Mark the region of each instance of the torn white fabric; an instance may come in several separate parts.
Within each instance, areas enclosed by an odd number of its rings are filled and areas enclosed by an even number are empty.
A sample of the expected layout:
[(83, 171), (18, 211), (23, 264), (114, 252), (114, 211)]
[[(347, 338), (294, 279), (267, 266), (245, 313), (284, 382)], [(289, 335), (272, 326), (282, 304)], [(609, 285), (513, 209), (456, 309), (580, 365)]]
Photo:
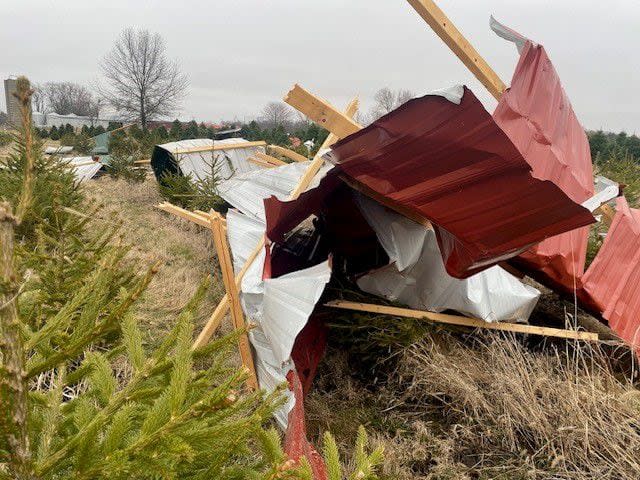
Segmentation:
[[(286, 200), (297, 185), (309, 166), (311, 161), (305, 162), (296, 162), (273, 168), (259, 170), (237, 176), (221, 184), (218, 188), (219, 195), (225, 200), (243, 213), (257, 219), (265, 221), (264, 205), (263, 200), (275, 195), (279, 200)], [(325, 163), (320, 169), (309, 186), (307, 190), (317, 187), (320, 181), (333, 166)]]
[(515, 44), (519, 54), (521, 54), (528, 39), (517, 32), (499, 22), (492, 16), (490, 18), (490, 28), (500, 37)]
[(273, 349), (275, 357), (279, 362), (285, 362), (290, 357), (296, 337), (305, 325), (331, 276), (331, 270), (328, 260), (315, 266), (287, 274), (277, 278), (264, 280), (264, 292), (262, 328)]
[(495, 266), (463, 280), (452, 277), (447, 273), (438, 246), (434, 230), (423, 226), (406, 218), (368, 198), (358, 194), (356, 198), (361, 211), (374, 230), (380, 242), (391, 260), (390, 264), (360, 277), (357, 283), (362, 290), (418, 309), (439, 312), (449, 309), (489, 322), (504, 321), (526, 322), (537, 302), (540, 292), (534, 288), (523, 284), (515, 277), (499, 267)]
[(157, 146), (171, 153), (184, 175), (190, 175), (195, 178), (202, 180), (209, 178), (214, 174), (221, 182), (238, 175), (262, 169), (257, 165), (247, 160), (250, 156), (254, 156), (256, 152), (264, 152), (264, 147), (258, 146), (251, 146), (227, 150), (206, 151), (183, 153), (178, 152), (185, 150), (210, 147), (214, 145), (249, 143), (244, 138), (229, 138), (222, 140), (200, 139), (183, 140), (159, 145)]
[(87, 156), (85, 157), (78, 157), (64, 158), (63, 160), (68, 163), (73, 170), (75, 179), (79, 183), (93, 178), (102, 167), (100, 162), (93, 161), (93, 157)]
[(588, 209), (593, 213), (598, 208), (602, 205), (619, 196), (619, 183), (602, 176), (597, 176), (595, 180), (595, 186), (594, 188), (595, 194), (590, 198), (581, 204), (584, 207)]
[(464, 85), (453, 85), (453, 86), (445, 88), (435, 90), (428, 93), (428, 95), (436, 95), (441, 96), (445, 98), (451, 102), (455, 104), (460, 105), (462, 98), (464, 95)]

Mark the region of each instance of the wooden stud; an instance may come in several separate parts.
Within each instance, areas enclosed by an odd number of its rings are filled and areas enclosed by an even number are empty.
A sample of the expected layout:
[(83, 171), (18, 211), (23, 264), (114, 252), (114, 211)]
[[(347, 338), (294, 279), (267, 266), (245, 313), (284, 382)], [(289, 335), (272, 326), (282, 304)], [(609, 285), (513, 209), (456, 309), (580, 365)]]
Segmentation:
[(278, 166), (285, 165), (288, 163), (281, 160), (261, 152), (256, 152), (255, 156), (256, 156), (257, 159), (261, 160), (274, 166)]
[[(295, 199), (306, 190), (324, 162), (320, 152), (329, 147), (338, 140), (338, 137), (331, 132), (325, 140), (312, 161), (294, 189), (289, 197), (289, 201)], [(229, 301), (226, 294), (220, 301), (218, 305), (203, 328), (193, 345), (193, 350), (204, 346), (216, 331), (228, 309), (229, 305)], [(263, 248), (265, 248), (265, 242), (264, 238), (259, 241), (235, 279), (238, 290), (244, 276)], [(354, 98), (349, 104), (344, 113), (350, 117), (354, 116), (358, 106), (358, 99)]]
[(203, 152), (226, 150), (240, 149), (253, 147), (266, 146), (266, 141), (254, 141), (252, 142), (235, 143), (233, 144), (215, 143), (211, 146), (197, 147), (188, 148), (184, 149), (177, 149), (170, 152), (176, 154), (183, 154)]
[(280, 146), (274, 145), (269, 145), (268, 148), (273, 151), (289, 159), (297, 162), (301, 162), (308, 161), (308, 158), (296, 152), (286, 148)]
[(190, 221), (204, 227), (209, 228), (210, 226), (210, 222), (207, 214), (204, 215), (193, 212), (187, 210), (167, 202), (162, 202), (155, 207), (159, 209), (177, 216)]
[(277, 166), (270, 163), (258, 159), (254, 157), (248, 157), (247, 160), (251, 163), (255, 164), (264, 168), (274, 168)]
[[(232, 321), (235, 329), (246, 329), (246, 325), (243, 312), (241, 307), (239, 293), (233, 273), (233, 267), (227, 238), (224, 232), (224, 224), (220, 214), (212, 210), (210, 213), (210, 225), (226, 291), (226, 295), (229, 300)], [(247, 381), (248, 386), (253, 390), (258, 389), (258, 384), (251, 346), (249, 340), (248, 335), (245, 331), (239, 339), (239, 347), (242, 360), (243, 366), (248, 369), (250, 375)]]
[(340, 139), (358, 131), (362, 128), (358, 123), (348, 116), (336, 109), (327, 102), (315, 96), (297, 84), (295, 84), (291, 90), (284, 96), (284, 101), (308, 117), (319, 125), (333, 133)]
[(485, 322), (480, 319), (411, 309), (364, 303), (337, 300), (326, 303), (326, 306), (343, 309), (410, 318), (424, 319), (435, 322), (466, 327), (487, 329), (554, 337), (590, 341), (599, 341), (598, 333), (560, 329), (512, 323), (498, 322), (493, 323)]
[(609, 205), (605, 203), (600, 206), (593, 214), (600, 214), (603, 216), (602, 221), (605, 225), (610, 225), (613, 221), (616, 212), (614, 208)]
[(495, 72), (436, 4), (433, 0), (407, 0), (407, 1), (454, 53), (498, 101), (507, 87)]

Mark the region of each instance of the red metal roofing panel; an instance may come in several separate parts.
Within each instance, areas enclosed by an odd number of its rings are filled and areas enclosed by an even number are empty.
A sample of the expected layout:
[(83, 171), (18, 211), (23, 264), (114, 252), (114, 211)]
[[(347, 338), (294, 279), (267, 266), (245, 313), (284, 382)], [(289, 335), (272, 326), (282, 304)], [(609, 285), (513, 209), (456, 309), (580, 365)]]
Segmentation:
[(430, 95), (412, 100), (360, 131), (334, 145), (330, 158), (339, 166), (342, 178), (359, 190), (400, 213), (420, 223), (433, 222), (447, 270), (452, 276), (463, 278), (521, 252), (526, 248), (549, 237), (590, 224), (595, 221), (588, 210), (575, 203), (552, 182), (536, 179), (531, 174), (531, 167), (470, 90), (466, 89), (461, 104), (457, 105), (440, 96)]
[(608, 320), (611, 328), (623, 339), (638, 350), (640, 346), (640, 279), (640, 210), (629, 208), (625, 198), (620, 196), (617, 200), (616, 214), (601, 248), (594, 260), (582, 278), (584, 290), (603, 313), (603, 317)]
[[(593, 175), (590, 151), (587, 137), (574, 112), (557, 74), (543, 47), (527, 40), (514, 74), (510, 89), (503, 95), (493, 116), (496, 122), (509, 137), (532, 167), (534, 177), (555, 182), (574, 202), (581, 203), (593, 195)], [(576, 231), (564, 233), (539, 243), (520, 257), (527, 267), (539, 270), (554, 283), (572, 289), (584, 271), (588, 234), (587, 228)]]

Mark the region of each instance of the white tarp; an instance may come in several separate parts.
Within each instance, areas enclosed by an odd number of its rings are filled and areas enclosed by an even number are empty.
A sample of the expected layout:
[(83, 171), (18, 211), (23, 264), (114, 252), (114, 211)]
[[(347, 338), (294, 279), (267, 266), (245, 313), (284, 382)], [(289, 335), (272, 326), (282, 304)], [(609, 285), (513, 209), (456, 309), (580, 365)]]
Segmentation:
[(222, 140), (198, 139), (184, 140), (158, 145), (158, 147), (170, 152), (184, 175), (191, 175), (195, 178), (202, 179), (210, 178), (213, 171), (222, 182), (235, 176), (263, 168), (249, 161), (248, 158), (259, 152), (264, 153), (264, 147), (258, 146), (249, 146), (245, 148), (238, 148), (227, 150), (218, 150), (200, 151), (185, 153), (178, 153), (181, 151), (201, 148), (205, 149), (214, 145), (250, 143), (242, 138), (230, 138)]
[(76, 157), (64, 158), (63, 161), (68, 162), (71, 168), (73, 168), (75, 179), (80, 182), (93, 178), (101, 168), (102, 164), (99, 162), (93, 161), (92, 157), (87, 156), (85, 157)]
[(396, 213), (368, 198), (358, 194), (356, 198), (362, 213), (376, 233), (378, 239), (390, 258), (390, 264), (361, 277), (356, 284), (363, 290), (394, 301), (398, 301), (413, 308), (438, 312), (450, 309), (488, 322), (505, 321), (526, 321), (537, 302), (540, 292), (534, 288), (523, 284), (515, 277), (499, 267), (495, 266), (463, 280), (452, 277), (447, 273), (439, 250), (434, 230), (423, 226)]
[(606, 203), (615, 198), (619, 195), (619, 183), (602, 176), (597, 176), (595, 179), (595, 185), (594, 189), (595, 193), (591, 198), (582, 203), (582, 206), (590, 210), (592, 213), (603, 204)]
[[(279, 200), (286, 200), (294, 189), (309, 166), (311, 162), (306, 162), (296, 162), (274, 168), (262, 169), (241, 175), (236, 176), (220, 185), (218, 189), (219, 194), (222, 198), (245, 214), (265, 222), (264, 206), (263, 200), (275, 195)], [(314, 178), (307, 190), (317, 187), (320, 181), (333, 166), (324, 164)]]

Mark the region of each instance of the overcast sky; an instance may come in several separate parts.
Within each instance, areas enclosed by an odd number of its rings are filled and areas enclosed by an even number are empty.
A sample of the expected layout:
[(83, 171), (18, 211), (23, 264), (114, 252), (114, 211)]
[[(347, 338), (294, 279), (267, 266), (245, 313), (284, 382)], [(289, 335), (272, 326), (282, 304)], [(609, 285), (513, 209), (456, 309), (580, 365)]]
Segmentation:
[[(0, 0), (0, 76), (25, 74), (34, 82), (73, 81), (90, 86), (100, 80), (99, 60), (108, 51), (122, 28), (132, 26), (163, 34), (169, 56), (177, 60), (191, 81), (182, 111), (176, 116), (185, 120), (211, 121), (253, 118), (270, 101), (279, 100), (295, 82), (341, 107), (354, 95), (359, 95), (366, 112), (372, 105), (372, 96), (379, 87), (404, 88), (420, 94), (457, 83), (467, 84), (492, 112), (495, 102), (405, 0), (181, 0), (110, 0), (104, 3), (93, 0)], [(495, 36), (488, 26), (490, 15), (546, 47), (580, 119), (586, 128), (640, 133), (640, 59), (637, 48), (640, 43), (640, 0), (437, 0), (440, 6), (508, 85), (517, 60), (515, 46)], [(4, 95), (0, 95), (0, 109), (4, 109)]]

